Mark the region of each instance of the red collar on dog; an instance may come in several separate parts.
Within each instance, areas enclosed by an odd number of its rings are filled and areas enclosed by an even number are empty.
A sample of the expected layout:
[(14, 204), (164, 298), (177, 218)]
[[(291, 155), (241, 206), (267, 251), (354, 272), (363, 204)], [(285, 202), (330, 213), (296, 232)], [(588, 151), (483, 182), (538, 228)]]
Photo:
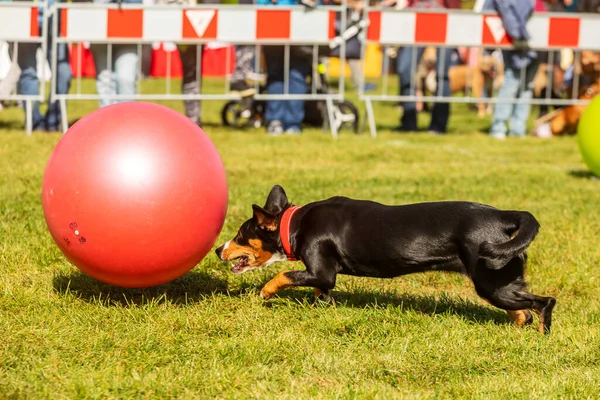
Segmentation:
[(286, 255), (290, 261), (295, 261), (296, 259), (291, 248), (290, 239), (290, 227), (292, 218), (296, 211), (297, 211), (302, 207), (298, 206), (290, 206), (283, 214), (280, 224), (280, 236), (284, 251)]

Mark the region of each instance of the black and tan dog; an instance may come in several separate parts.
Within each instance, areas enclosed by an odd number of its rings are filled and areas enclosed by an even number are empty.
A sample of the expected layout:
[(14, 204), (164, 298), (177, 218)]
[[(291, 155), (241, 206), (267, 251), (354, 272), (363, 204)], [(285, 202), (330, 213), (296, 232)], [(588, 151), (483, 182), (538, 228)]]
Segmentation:
[(527, 248), (538, 232), (539, 224), (530, 213), (521, 211), (504, 211), (482, 204), (467, 202), (437, 202), (392, 206), (388, 206), (373, 202), (337, 197), (297, 207), (290, 204), (283, 188), (274, 185), (263, 208), (253, 204), (253, 217), (243, 223), (235, 237), (215, 250), (221, 260), (237, 260), (230, 270), (237, 274), (266, 266), (279, 261), (298, 259), (306, 265), (306, 271), (282, 271), (262, 288), (261, 295), (266, 300), (283, 288), (293, 286), (315, 287), (315, 296), (327, 299), (336, 282), (337, 274), (384, 278), (390, 278), (411, 273), (439, 270), (459, 272), (470, 277), (478, 294), (493, 305), (507, 311), (511, 320), (519, 326), (532, 322), (531, 309), (539, 315), (541, 332), (549, 333), (556, 298), (537, 296), (527, 291), (524, 275)]

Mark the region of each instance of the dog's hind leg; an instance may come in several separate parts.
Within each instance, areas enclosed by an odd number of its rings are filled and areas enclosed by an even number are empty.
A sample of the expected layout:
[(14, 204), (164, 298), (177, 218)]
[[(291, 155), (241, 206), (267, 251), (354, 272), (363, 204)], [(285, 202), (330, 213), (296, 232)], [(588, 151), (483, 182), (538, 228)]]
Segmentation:
[(333, 297), (332, 298), (328, 290), (324, 291), (318, 288), (315, 288), (315, 291), (314, 296), (315, 300), (321, 300), (327, 302), (331, 302), (335, 303)]
[(531, 321), (531, 314), (528, 310), (533, 310), (539, 317), (539, 333), (550, 333), (552, 318), (552, 312), (556, 302), (556, 298), (538, 296), (527, 291), (527, 286), (523, 278), (526, 259), (526, 254), (514, 258), (503, 268), (496, 270), (487, 269), (483, 261), (478, 265), (475, 273), (472, 277), (477, 293), (491, 304), (507, 311), (511, 320), (521, 327)]
[(489, 300), (494, 306), (504, 309), (509, 313), (509, 317), (514, 318), (517, 325), (522, 326), (531, 318), (531, 314), (527, 315), (526, 309), (531, 309), (539, 315), (539, 333), (550, 333), (552, 318), (552, 312), (556, 302), (556, 299), (552, 297), (543, 297), (524, 291), (515, 291), (511, 288), (506, 288), (506, 290), (502, 289)]

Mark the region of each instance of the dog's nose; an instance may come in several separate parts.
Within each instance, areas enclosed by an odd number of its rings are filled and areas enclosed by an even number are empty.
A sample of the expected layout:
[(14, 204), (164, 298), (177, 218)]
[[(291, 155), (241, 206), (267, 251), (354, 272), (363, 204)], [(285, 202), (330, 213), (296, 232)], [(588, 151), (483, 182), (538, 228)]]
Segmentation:
[(222, 260), (221, 255), (223, 250), (223, 246), (221, 246), (215, 250), (216, 255)]

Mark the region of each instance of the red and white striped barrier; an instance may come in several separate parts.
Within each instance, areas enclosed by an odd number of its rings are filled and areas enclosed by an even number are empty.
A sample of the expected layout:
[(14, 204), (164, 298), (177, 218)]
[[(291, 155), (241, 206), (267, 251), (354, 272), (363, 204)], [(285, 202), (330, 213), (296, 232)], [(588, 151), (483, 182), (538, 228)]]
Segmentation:
[(0, 3), (0, 39), (10, 41), (17, 41), (21, 42), (32, 41), (39, 41), (40, 37), (38, 18), (38, 6), (33, 7), (28, 5), (20, 5), (17, 3)]
[(267, 8), (223, 7), (217, 9), (199, 8), (184, 9), (173, 7), (107, 9), (81, 6), (67, 7), (60, 5), (61, 18), (60, 35), (62, 39), (69, 41), (141, 41), (145, 42), (160, 41), (187, 42), (219, 41), (238, 43), (264, 43), (285, 41), (290, 43), (327, 44), (334, 36), (335, 11), (320, 9), (309, 11), (294, 9)]
[[(469, 12), (448, 13), (399, 11), (370, 11), (368, 15), (370, 23), (367, 34), (367, 40), (371, 42), (394, 45), (432, 45), (454, 47), (464, 46), (511, 47), (511, 41), (505, 31), (500, 17), (496, 15), (476, 14)], [(526, 25), (531, 38), (528, 42), (531, 48), (547, 49), (569, 48), (583, 50), (600, 50), (600, 16), (583, 16), (579, 14), (575, 16), (544, 14), (533, 15)]]

